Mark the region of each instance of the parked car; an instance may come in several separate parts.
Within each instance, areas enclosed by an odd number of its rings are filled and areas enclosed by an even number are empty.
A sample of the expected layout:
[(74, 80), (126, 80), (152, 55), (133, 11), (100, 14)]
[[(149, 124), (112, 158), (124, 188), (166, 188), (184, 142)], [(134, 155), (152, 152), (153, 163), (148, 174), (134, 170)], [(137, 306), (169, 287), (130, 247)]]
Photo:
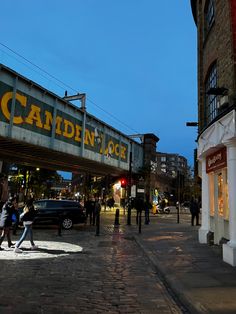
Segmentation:
[(35, 225), (40, 224), (58, 224), (60, 220), (63, 229), (71, 229), (74, 224), (82, 223), (86, 223), (86, 215), (84, 207), (78, 202), (69, 200), (58, 200), (45, 199), (41, 200), (34, 201), (34, 205), (37, 212), (34, 222)]

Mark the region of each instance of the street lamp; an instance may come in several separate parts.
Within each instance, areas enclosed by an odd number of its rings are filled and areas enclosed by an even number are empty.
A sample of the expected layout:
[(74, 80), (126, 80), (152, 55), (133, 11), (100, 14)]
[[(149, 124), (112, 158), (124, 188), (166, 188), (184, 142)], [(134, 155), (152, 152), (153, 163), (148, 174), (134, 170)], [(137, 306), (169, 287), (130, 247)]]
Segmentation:
[(191, 127), (197, 127), (198, 126), (198, 122), (186, 122), (186, 126)]

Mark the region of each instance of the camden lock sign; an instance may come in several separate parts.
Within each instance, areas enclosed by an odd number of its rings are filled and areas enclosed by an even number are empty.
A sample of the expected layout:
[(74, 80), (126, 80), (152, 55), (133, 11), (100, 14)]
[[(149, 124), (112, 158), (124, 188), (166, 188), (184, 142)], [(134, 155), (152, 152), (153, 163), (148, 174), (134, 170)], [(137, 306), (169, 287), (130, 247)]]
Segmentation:
[(209, 154), (206, 158), (206, 171), (207, 173), (223, 168), (227, 166), (227, 162), (226, 147), (223, 148), (218, 150), (210, 155)]
[[(17, 89), (15, 96), (15, 107), (13, 119), (13, 124), (17, 126), (45, 136), (52, 137), (52, 129), (54, 107), (42, 102), (37, 99), (18, 90)], [(95, 127), (88, 124), (85, 125), (84, 144), (85, 148), (91, 151), (109, 156), (110, 158), (119, 159), (124, 162), (127, 162), (127, 157), (128, 145), (120, 140), (107, 134)], [(58, 109), (57, 108), (55, 123), (55, 139), (69, 143), (81, 147), (82, 127), (82, 121)], [(12, 102), (14, 97), (11, 87), (1, 81), (0, 86), (0, 120), (6, 123), (10, 122)]]

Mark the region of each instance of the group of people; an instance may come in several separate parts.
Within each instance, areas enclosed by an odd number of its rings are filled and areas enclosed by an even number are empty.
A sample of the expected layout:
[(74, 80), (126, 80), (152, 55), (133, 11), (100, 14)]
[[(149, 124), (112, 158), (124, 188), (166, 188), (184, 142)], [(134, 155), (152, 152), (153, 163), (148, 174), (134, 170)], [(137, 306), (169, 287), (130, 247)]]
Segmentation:
[[(0, 229), (2, 229), (0, 240), (0, 251), (4, 250), (1, 245), (6, 236), (9, 248), (14, 247), (14, 253), (21, 253), (22, 251), (20, 248), (21, 245), (29, 234), (29, 238), (31, 245), (31, 249), (35, 251), (38, 247), (35, 244), (33, 240), (33, 235), (32, 226), (36, 213), (33, 203), (34, 200), (32, 196), (26, 203), (21, 214), (19, 218), (17, 207), (18, 207), (18, 201), (16, 196), (10, 196), (0, 209)], [(16, 224), (13, 229), (13, 233), (15, 233), (18, 225), (19, 219), (23, 222), (24, 229), (22, 234), (20, 238), (16, 243), (17, 244), (12, 243), (11, 238), (12, 218), (14, 214), (16, 218)]]
[(85, 202), (84, 206), (86, 210), (86, 214), (87, 220), (89, 217), (89, 223), (94, 226), (96, 221), (97, 214), (100, 213), (101, 209), (101, 206), (98, 198), (91, 198), (86, 201)]

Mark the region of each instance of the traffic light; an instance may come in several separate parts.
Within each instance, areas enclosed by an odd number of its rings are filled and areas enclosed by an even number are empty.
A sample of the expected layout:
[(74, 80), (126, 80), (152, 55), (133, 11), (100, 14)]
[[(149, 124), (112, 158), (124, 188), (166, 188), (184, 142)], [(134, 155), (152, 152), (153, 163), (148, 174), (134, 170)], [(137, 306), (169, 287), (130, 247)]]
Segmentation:
[(127, 184), (127, 180), (124, 178), (123, 177), (120, 181), (121, 186), (122, 188), (126, 188)]

